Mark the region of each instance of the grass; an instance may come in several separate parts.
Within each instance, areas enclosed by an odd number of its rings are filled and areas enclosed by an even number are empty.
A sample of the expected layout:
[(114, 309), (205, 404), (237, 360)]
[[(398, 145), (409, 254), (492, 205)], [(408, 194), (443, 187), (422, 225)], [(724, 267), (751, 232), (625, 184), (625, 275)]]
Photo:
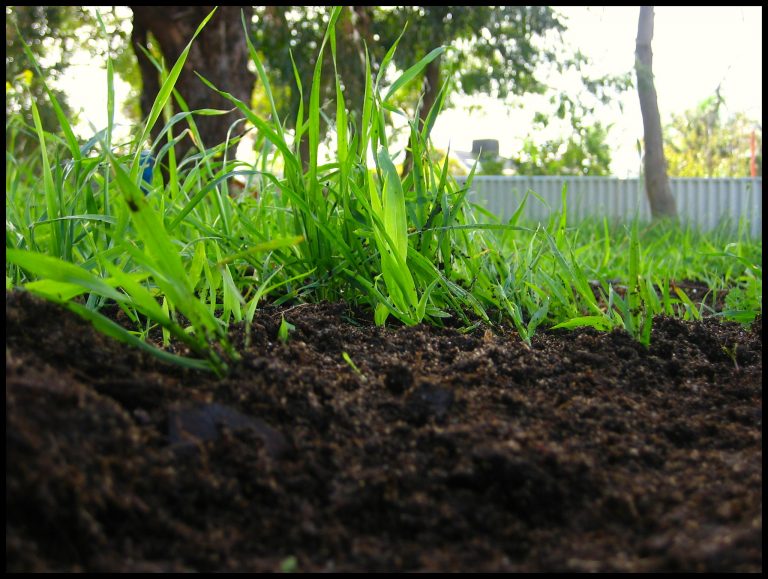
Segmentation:
[[(165, 117), (161, 137), (150, 145), (157, 162), (168, 167), (168, 183), (157, 170), (152, 184), (141, 183), (140, 159), (151, 131), (174, 96), (173, 87), (193, 41), (169, 72), (156, 63), (165, 80), (150, 114), (130, 143), (112, 144), (113, 97), (109, 99), (109, 126), (87, 143), (79, 144), (63, 113), (54, 129), (42, 127), (33, 102), (34, 127), (15, 116), (8, 120), (6, 166), (6, 288), (21, 287), (70, 308), (109, 335), (180, 365), (224, 374), (239, 355), (228, 342), (227, 329), (232, 322), (251, 323), (259, 305), (339, 299), (371, 310), (376, 323), (439, 324), (451, 317), (465, 325), (511, 321), (527, 343), (540, 327), (570, 328), (587, 325), (603, 330), (623, 328), (648, 345), (653, 315), (664, 314), (696, 319), (715, 312), (711, 297), (719, 290), (729, 290), (723, 317), (749, 323), (762, 309), (761, 243), (742, 230), (735, 241), (723, 231), (704, 234), (669, 223), (612, 225), (605, 220), (568, 224), (565, 207), (542, 225), (521, 222), (523, 206), (505, 223), (466, 201), (473, 173), (461, 187), (448, 174), (448, 165), (431, 161), (429, 133), (451, 87), (445, 84), (424, 125), (409, 120), (413, 170), (401, 179), (396, 164), (399, 152), (388, 142), (388, 117), (406, 114), (394, 106), (391, 98), (446, 49), (437, 47), (386, 87), (383, 82), (397, 44), (391, 47), (374, 79), (366, 54), (366, 87), (360, 120), (349, 115), (337, 74), (335, 118), (331, 119), (336, 143), (334, 160), (325, 163), (320, 157), (320, 80), (323, 74), (321, 53), (330, 50), (335, 69), (337, 7), (333, 14), (318, 56), (312, 86), (297, 88), (309, 97), (308, 110), (300, 109), (292, 133), (279, 118), (266, 74), (253, 45), (248, 47), (273, 111), (264, 119), (222, 88), (205, 83), (231, 101), (258, 131), (262, 154), (254, 167), (223, 156), (230, 141), (177, 161), (171, 145), (183, 137), (200, 141), (193, 115), (219, 115), (223, 110), (189, 111), (176, 94), (182, 113)], [(696, 303), (673, 281), (704, 281), (714, 293)], [(133, 322), (133, 328), (121, 327), (101, 313), (103, 306), (115, 302)], [(258, 188), (258, 196), (231, 193), (228, 183), (239, 174)], [(21, 135), (38, 141), (38, 152), (22, 157), (14, 146)], [(304, 134), (309, 141), (309, 160), (300, 158), (298, 143)], [(153, 343), (146, 337), (159, 327), (163, 343)], [(113, 94), (113, 74), (109, 63), (107, 92)], [(279, 338), (288, 339), (290, 327), (284, 320)], [(182, 120), (191, 126), (178, 132)], [(172, 341), (179, 353), (168, 351)]]

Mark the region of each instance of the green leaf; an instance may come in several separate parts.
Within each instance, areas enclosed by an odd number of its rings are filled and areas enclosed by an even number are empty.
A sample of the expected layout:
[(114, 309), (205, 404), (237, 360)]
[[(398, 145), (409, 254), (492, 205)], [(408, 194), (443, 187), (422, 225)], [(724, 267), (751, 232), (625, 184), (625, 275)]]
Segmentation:
[(220, 266), (231, 263), (239, 259), (243, 259), (255, 254), (282, 248), (295, 246), (305, 240), (304, 236), (294, 236), (287, 238), (273, 239), (256, 245), (245, 250), (221, 259), (216, 265)]
[(49, 279), (45, 279), (24, 283), (24, 288), (31, 292), (56, 302), (66, 302), (89, 291), (88, 289), (78, 284)]
[(401, 88), (416, 78), (423, 70), (427, 65), (441, 55), (447, 49), (444, 45), (433, 50), (414, 65), (409, 68), (392, 84), (383, 101), (386, 102)]
[(383, 219), (386, 232), (394, 243), (392, 249), (404, 261), (407, 255), (408, 242), (407, 237), (407, 225), (405, 203), (405, 199), (400, 179), (388, 153), (385, 149), (381, 148), (378, 155), (378, 161), (383, 173)]
[(591, 327), (601, 331), (607, 331), (613, 328), (609, 319), (603, 316), (583, 316), (574, 318), (553, 326), (552, 329), (571, 329), (579, 327)]
[(295, 330), (295, 326), (287, 321), (284, 317), (281, 316), (281, 323), (278, 330), (278, 338), (281, 342), (286, 343), (289, 338), (289, 332)]
[(140, 339), (118, 324), (98, 312), (94, 311), (74, 302), (69, 302), (64, 306), (91, 322), (96, 329), (106, 335), (132, 346), (146, 351), (161, 360), (175, 365), (192, 369), (218, 372), (216, 367), (206, 360), (193, 359), (176, 355), (157, 348)]
[[(6, 261), (13, 263), (32, 273), (39, 278), (62, 282), (69, 285), (60, 288), (66, 294), (73, 290), (72, 286), (78, 286), (84, 289), (112, 299), (118, 302), (122, 302), (128, 300), (125, 296), (107, 283), (101, 279), (82, 268), (58, 258), (29, 251), (16, 249), (6, 249)], [(53, 285), (47, 288), (52, 289)], [(69, 286), (69, 290), (65, 289)]]

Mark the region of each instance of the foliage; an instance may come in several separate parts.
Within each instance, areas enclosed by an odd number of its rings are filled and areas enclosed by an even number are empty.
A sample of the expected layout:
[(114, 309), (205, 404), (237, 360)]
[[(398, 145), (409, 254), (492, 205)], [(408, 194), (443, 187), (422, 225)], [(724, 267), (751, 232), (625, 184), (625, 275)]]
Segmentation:
[(606, 142), (608, 128), (597, 122), (589, 126), (579, 126), (570, 137), (550, 140), (539, 146), (530, 138), (526, 139), (519, 154), (512, 159), (515, 174), (530, 176), (547, 175), (553, 176), (562, 175), (604, 176), (611, 174), (610, 167), (611, 160), (610, 149)]
[[(80, 51), (84, 51), (96, 60), (106, 62), (107, 53), (111, 54), (115, 71), (136, 87), (139, 78), (134, 56), (129, 41), (129, 33), (126, 29), (124, 16), (114, 7), (98, 10), (92, 7), (60, 6), (6, 6), (6, 118), (24, 119), (26, 126), (32, 126), (31, 100), (35, 101), (44, 126), (53, 126), (56, 118), (43, 80), (69, 118), (76, 120), (75, 112), (70, 109), (66, 97), (57, 86), (65, 70), (72, 65), (74, 56)], [(19, 36), (19, 31), (27, 43), (43, 75), (36, 74), (35, 68), (24, 51)], [(101, 34), (96, 13), (101, 17), (107, 32), (107, 38)], [(128, 108), (135, 106), (138, 92), (138, 88), (127, 103)], [(27, 142), (27, 146), (35, 144), (33, 140)], [(24, 135), (16, 137), (24, 140)]]
[[(310, 94), (302, 95), (297, 84), (297, 79), (302, 87), (311, 85), (317, 55), (331, 12), (331, 6), (264, 6), (255, 8), (254, 23), (251, 32), (254, 46), (263, 60), (280, 119), (292, 127), (300, 106), (306, 106)], [(364, 87), (365, 64), (361, 60), (362, 46), (357, 42), (352, 45), (351, 41), (357, 29), (352, 23), (357, 12), (353, 10), (344, 10), (340, 16), (340, 26), (349, 28), (350, 34), (339, 39), (336, 49), (342, 57), (337, 64), (345, 97), (351, 103), (359, 103), (362, 99)], [(334, 97), (335, 88), (331, 74), (322, 79), (320, 90), (322, 103)], [(330, 58), (326, 51), (324, 65), (328, 66)], [(375, 51), (377, 46), (372, 46), (370, 50)], [(376, 64), (372, 64), (373, 70), (376, 71)], [(380, 61), (372, 57), (374, 63)]]
[(414, 60), (416, 56), (441, 45), (450, 45), (453, 50), (447, 51), (441, 67), (451, 75), (456, 94), (471, 95), (481, 93), (504, 99), (511, 95), (520, 95), (530, 92), (544, 92), (545, 86), (535, 75), (536, 67), (543, 62), (557, 62), (558, 56), (553, 51), (542, 49), (539, 41), (550, 31), (559, 32), (565, 29), (551, 7), (539, 6), (405, 6), (395, 9), (382, 9), (374, 20), (374, 29), (383, 40), (394, 39), (408, 23), (408, 31), (404, 36), (394, 62), (400, 69)]
[(503, 174), (505, 166), (507, 162), (503, 157), (495, 154), (485, 153), (481, 153), (478, 159), (479, 168), (478, 175), (491, 176), (498, 176)]
[(743, 113), (737, 113), (726, 116), (723, 111), (724, 101), (718, 93), (704, 100), (694, 109), (672, 117), (672, 121), (665, 127), (665, 155), (668, 165), (668, 172), (671, 177), (748, 177), (750, 173), (750, 136), (755, 130), (757, 141), (756, 151), (758, 175), (762, 175), (762, 128)]
[[(393, 59), (396, 68), (403, 70), (435, 47), (445, 45), (451, 47), (429, 65), (438, 67), (440, 83), (450, 78), (454, 94), (489, 93), (502, 99), (547, 89), (534, 72), (544, 62), (561, 69), (578, 70), (585, 59), (579, 54), (564, 60), (553, 45), (543, 49), (542, 39), (550, 32), (560, 32), (565, 28), (550, 7), (465, 7), (408, 6), (404, 7), (346, 7), (339, 16), (337, 46), (337, 69), (349, 114), (359, 122), (365, 82), (365, 48), (369, 53), (372, 73), (376, 74), (388, 48), (398, 39), (407, 24), (408, 31), (402, 38)], [(138, 96), (141, 80), (128, 37), (129, 23), (123, 10), (99, 11), (108, 32), (109, 43), (99, 32), (94, 10), (78, 7), (7, 7), (7, 53), (24, 56), (9, 29), (12, 20), (17, 21), (24, 36), (30, 38), (39, 61), (50, 62), (52, 55), (60, 55), (60, 62), (43, 68), (51, 88), (75, 51), (81, 49), (102, 60), (110, 52), (115, 72), (135, 88), (127, 105), (130, 118), (138, 119)], [(280, 118), (292, 129), (302, 97), (295, 83), (297, 74), (302, 86), (309, 86), (314, 72), (314, 57), (323, 37), (330, 13), (328, 6), (256, 6), (251, 32), (254, 45), (263, 60)], [(413, 114), (419, 101), (423, 83), (413, 82), (395, 94), (393, 102)], [(54, 118), (39, 87), (41, 81), (35, 80), (34, 93), (45, 125), (50, 125)], [(333, 101), (335, 90), (332, 75), (325, 75), (321, 80), (320, 94), (322, 106)], [(256, 84), (253, 103), (262, 113), (268, 110), (263, 84)], [(602, 90), (602, 79), (584, 79), (584, 86), (596, 94)], [(11, 91), (15, 111), (19, 109), (21, 91)], [(25, 68), (7, 67), (7, 81), (20, 72)], [(328, 125), (322, 115), (320, 131), (323, 136)], [(56, 92), (58, 102), (66, 108), (65, 96)], [(31, 121), (28, 103), (24, 107), (29, 125)], [(307, 107), (308, 94), (303, 94), (303, 107)], [(324, 66), (331, 66), (326, 50)], [(451, 106), (449, 94), (443, 107)]]
[[(55, 81), (67, 65), (71, 52), (63, 49), (72, 35), (72, 11), (66, 7), (50, 6), (6, 6), (6, 116), (8, 117), (25, 112), (31, 125), (31, 109), (27, 99), (34, 99), (39, 105), (49, 102), (43, 86), (43, 80), (33, 74), (33, 66), (24, 51), (18, 35), (21, 30), (27, 43), (38, 60), (47, 56), (50, 62), (44, 71), (49, 81)], [(55, 60), (50, 56), (53, 51), (50, 45), (54, 42), (53, 38), (57, 33), (61, 34), (59, 58)], [(49, 121), (54, 118), (52, 111), (48, 115), (45, 111), (42, 115), (43, 120)], [(29, 91), (25, 96), (21, 84), (27, 84)], [(57, 98), (62, 95), (58, 92)]]
[[(600, 106), (608, 106), (619, 102), (617, 97), (632, 86), (631, 74), (593, 78), (581, 75), (581, 87), (577, 93), (562, 92), (552, 95), (549, 99), (550, 110), (536, 112), (534, 116), (530, 136), (525, 139), (519, 153), (511, 159), (516, 175), (571, 175), (600, 176), (611, 175), (611, 151), (606, 142), (611, 125), (606, 125), (594, 119), (594, 112)], [(577, 51), (573, 58), (561, 66), (581, 70), (588, 62), (585, 56)], [(543, 141), (535, 136), (546, 131), (551, 124), (561, 127), (559, 133), (568, 135)], [(616, 114), (621, 114), (621, 104), (617, 105)]]
[[(388, 47), (401, 38), (392, 62), (397, 69), (404, 70), (430, 51), (439, 46), (451, 46), (433, 63), (446, 72), (440, 83), (450, 76), (455, 90), (462, 94), (488, 93), (501, 97), (543, 91), (544, 87), (534, 76), (535, 67), (543, 60), (556, 61), (554, 53), (541, 51), (535, 42), (550, 30), (561, 30), (562, 26), (548, 7), (430, 6), (358, 7), (343, 10), (339, 18), (341, 34), (337, 40), (337, 68), (347, 107), (352, 118), (359, 120), (365, 84), (365, 48), (369, 52), (372, 73), (377, 74)], [(278, 115), (291, 126), (299, 107), (301, 96), (296, 89), (295, 76), (299, 78), (302, 86), (307, 86), (312, 78), (315, 52), (320, 44), (331, 7), (266, 6), (256, 8), (256, 22), (253, 29), (254, 44), (262, 55), (275, 94), (289, 96), (278, 103)], [(417, 105), (421, 85), (415, 81), (396, 95), (395, 102), (413, 114)], [(322, 80), (321, 103), (333, 100), (333, 80), (330, 75)], [(400, 37), (407, 24), (407, 32)]]

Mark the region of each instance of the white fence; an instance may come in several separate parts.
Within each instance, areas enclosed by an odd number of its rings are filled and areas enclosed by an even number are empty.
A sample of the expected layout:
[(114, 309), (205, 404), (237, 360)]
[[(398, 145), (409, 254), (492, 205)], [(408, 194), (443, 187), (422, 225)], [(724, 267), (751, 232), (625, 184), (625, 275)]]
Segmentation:
[[(523, 215), (533, 221), (547, 221), (551, 211), (560, 211), (563, 185), (567, 185), (567, 212), (569, 220), (577, 221), (589, 216), (608, 217), (614, 219), (628, 219), (637, 215), (644, 220), (650, 220), (651, 213), (641, 179), (622, 179), (610, 177), (535, 177), (513, 176), (475, 176), (468, 199), (484, 207), (504, 220), (509, 219), (518, 208), (523, 197), (529, 189), (545, 200), (549, 207), (532, 195), (528, 199)], [(693, 224), (704, 230), (712, 229), (724, 220), (729, 220), (735, 227), (742, 218), (748, 221), (752, 237), (762, 237), (762, 177), (752, 178), (671, 178), (670, 182), (681, 222)], [(461, 183), (466, 178), (457, 178)]]

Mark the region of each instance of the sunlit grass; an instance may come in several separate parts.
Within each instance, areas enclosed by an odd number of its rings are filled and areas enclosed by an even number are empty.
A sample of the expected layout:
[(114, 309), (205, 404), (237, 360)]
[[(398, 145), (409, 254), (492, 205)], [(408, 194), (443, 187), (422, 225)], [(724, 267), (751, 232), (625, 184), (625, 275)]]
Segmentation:
[[(261, 155), (254, 166), (224, 157), (230, 143), (216, 145), (176, 160), (172, 144), (185, 137), (200, 142), (193, 116), (223, 114), (216, 110), (188, 111), (166, 118), (159, 139), (147, 142), (153, 126), (160, 121), (190, 46), (168, 72), (156, 63), (165, 79), (150, 115), (130, 143), (112, 143), (110, 126), (84, 145), (77, 142), (64, 115), (58, 115), (59, 127), (26, 126), (20, 117), (8, 119), (6, 169), (6, 288), (21, 287), (67, 306), (106, 333), (177, 364), (224, 373), (239, 354), (230, 346), (226, 332), (233, 322), (251, 323), (260, 305), (340, 299), (370, 311), (376, 323), (439, 324), (450, 318), (467, 328), (477, 324), (512, 323), (527, 343), (540, 327), (624, 329), (647, 345), (654, 315), (663, 314), (695, 319), (714, 313), (715, 291), (729, 290), (723, 317), (749, 323), (762, 309), (761, 241), (750, 239), (743, 228), (737, 240), (720, 231), (704, 234), (672, 224), (613, 224), (596, 220), (571, 225), (566, 218), (567, 189), (563, 191), (563, 210), (541, 225), (521, 221), (527, 197), (510, 220), (503, 222), (467, 201), (473, 174), (461, 186), (448, 175), (448, 159), (441, 165), (431, 159), (429, 132), (450, 88), (445, 85), (424, 126), (411, 119), (409, 145), (413, 153), (413, 170), (401, 179), (396, 162), (400, 152), (390, 146), (388, 117), (407, 114), (394, 106), (392, 97), (446, 49), (436, 48), (386, 87), (383, 81), (397, 45), (392, 47), (373, 78), (369, 58), (361, 119), (351, 117), (336, 74), (336, 109), (330, 114), (321, 108), (319, 86), (324, 74), (322, 52), (329, 50), (335, 67), (335, 24), (341, 9), (335, 9), (318, 57), (311, 87), (298, 87), (309, 98), (307, 111), (300, 107), (292, 135), (278, 116), (266, 73), (253, 46), (248, 47), (272, 109), (264, 119), (220, 87), (208, 86), (228, 98), (258, 131)], [(320, 115), (330, 116), (336, 144), (335, 158), (325, 163), (320, 156)], [(141, 152), (147, 147), (167, 170), (167, 183), (157, 170), (151, 184), (141, 183)], [(696, 301), (674, 283), (684, 280), (705, 282), (713, 293)], [(18, 157), (13, 144), (20, 133), (37, 139), (38, 155)], [(114, 302), (135, 325), (127, 330), (99, 312)], [(250, 185), (239, 193), (230, 187), (233, 175), (245, 177)], [(301, 159), (298, 142), (305, 136), (309, 141), (309, 159)], [(157, 344), (147, 338), (156, 327), (163, 337)], [(282, 324), (279, 339), (289, 340), (290, 326)], [(112, 73), (108, 66), (108, 93), (112, 94)]]

